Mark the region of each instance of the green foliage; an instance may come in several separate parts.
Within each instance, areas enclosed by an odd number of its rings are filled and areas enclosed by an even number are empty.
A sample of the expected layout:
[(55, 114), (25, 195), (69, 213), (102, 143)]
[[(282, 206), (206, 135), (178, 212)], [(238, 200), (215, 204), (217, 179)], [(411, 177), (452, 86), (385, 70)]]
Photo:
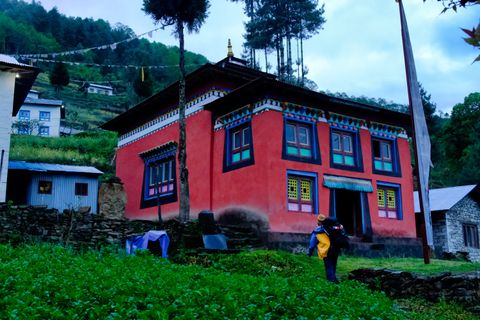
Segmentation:
[[(345, 281), (338, 285), (331, 284), (318, 277), (317, 270), (299, 269), (295, 272), (280, 274), (275, 272), (261, 275), (238, 274), (235, 269), (225, 272), (210, 268), (177, 265), (163, 259), (158, 259), (147, 253), (140, 253), (135, 256), (125, 256), (115, 250), (89, 251), (78, 255), (68, 248), (49, 245), (20, 246), (16, 248), (0, 244), (0, 319), (225, 319), (433, 319), (460, 319), (475, 319), (458, 307), (443, 303), (432, 305), (422, 301), (411, 300), (393, 301), (380, 292), (372, 292), (357, 282)], [(288, 264), (303, 260), (303, 268), (320, 264), (317, 259), (273, 252), (269, 253), (259, 252), (257, 258), (262, 261), (256, 265), (271, 269), (270, 263), (279, 266), (281, 259), (289, 259)], [(246, 255), (231, 256), (227, 259), (232, 260), (231, 268), (239, 264), (244, 271), (249, 263), (242, 260)]]
[(54, 65), (54, 66), (50, 74), (50, 82), (57, 90), (57, 91), (61, 88), (69, 84), (70, 80), (70, 78), (67, 67), (64, 63), (59, 62)]
[(15, 160), (21, 160), (35, 162), (56, 163), (65, 164), (94, 166), (103, 171), (112, 173), (111, 163), (117, 142), (116, 134), (111, 132), (85, 132), (74, 136), (53, 138), (55, 137), (45, 137), (18, 135), (12, 135), (10, 155), (10, 159)]
[(135, 80), (133, 86), (136, 94), (141, 97), (145, 98), (151, 96), (153, 92), (153, 82), (149, 74), (148, 70), (141, 69), (139, 74), (137, 78)]

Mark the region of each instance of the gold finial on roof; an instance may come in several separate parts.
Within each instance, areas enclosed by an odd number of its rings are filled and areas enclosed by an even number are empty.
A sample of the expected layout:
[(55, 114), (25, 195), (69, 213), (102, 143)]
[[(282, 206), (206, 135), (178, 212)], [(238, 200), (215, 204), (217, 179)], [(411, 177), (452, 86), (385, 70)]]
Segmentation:
[(232, 48), (231, 41), (232, 40), (228, 39), (228, 47), (227, 45), (228, 50), (227, 57), (233, 57), (234, 55)]

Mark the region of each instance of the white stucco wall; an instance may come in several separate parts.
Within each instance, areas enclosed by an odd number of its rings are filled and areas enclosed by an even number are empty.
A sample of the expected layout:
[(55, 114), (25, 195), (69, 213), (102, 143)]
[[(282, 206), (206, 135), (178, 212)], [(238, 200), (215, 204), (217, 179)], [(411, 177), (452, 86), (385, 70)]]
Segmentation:
[[(49, 137), (56, 137), (60, 136), (61, 106), (51, 107), (52, 106), (31, 105), (25, 104), (19, 109), (22, 110), (30, 111), (30, 120), (34, 120), (39, 121), (39, 126), (45, 126), (49, 127)], [(50, 121), (40, 121), (40, 111), (50, 112)], [(32, 135), (38, 135), (38, 127), (36, 127), (32, 133)], [(18, 121), (18, 114), (12, 121)]]
[[(0, 72), (0, 164), (1, 168), (0, 175), (0, 202), (5, 202), (8, 168), (8, 162), (10, 146), (10, 139), (12, 120), (12, 113), (16, 73), (4, 72)], [(1, 158), (3, 153), (3, 159)]]

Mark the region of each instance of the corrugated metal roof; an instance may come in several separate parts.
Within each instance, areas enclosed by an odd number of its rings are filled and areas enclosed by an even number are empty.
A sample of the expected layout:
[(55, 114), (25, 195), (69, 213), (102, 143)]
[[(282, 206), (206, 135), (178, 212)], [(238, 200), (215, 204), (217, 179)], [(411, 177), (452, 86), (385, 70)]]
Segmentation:
[(26, 66), (27, 67), (31, 67), (31, 66), (21, 63), (18, 62), (14, 57), (3, 54), (0, 54), (0, 63), (6, 63), (12, 65), (22, 66), (22, 67)]
[[(467, 186), (446, 187), (448, 188), (431, 189), (429, 192), (429, 196), (431, 211), (442, 211), (451, 209), (452, 207), (472, 191), (477, 185), (465, 185)], [(417, 190), (414, 193), (414, 205), (416, 213), (420, 212), (419, 200)]]
[(99, 175), (104, 173), (94, 167), (88, 166), (79, 166), (58, 164), (40, 163), (34, 163), (22, 161), (9, 161), (9, 170), (21, 170), (43, 172), (59, 172), (72, 173), (95, 174)]
[(24, 104), (46, 105), (51, 106), (60, 106), (64, 103), (63, 102), (62, 100), (44, 99), (40, 99), (32, 98), (27, 96), (26, 100), (25, 98)]

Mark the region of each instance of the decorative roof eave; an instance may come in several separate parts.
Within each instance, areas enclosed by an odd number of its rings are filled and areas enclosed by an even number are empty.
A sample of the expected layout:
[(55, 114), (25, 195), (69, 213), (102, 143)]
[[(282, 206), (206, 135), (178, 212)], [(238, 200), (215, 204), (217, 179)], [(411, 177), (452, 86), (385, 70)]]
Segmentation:
[(225, 97), (205, 105), (205, 110), (209, 110), (213, 112), (214, 119), (226, 114), (240, 107), (259, 100), (269, 98), (281, 101), (286, 101), (315, 109), (322, 110), (327, 113), (332, 113), (344, 114), (356, 118), (365, 118), (374, 121), (384, 123), (391, 125), (399, 125), (410, 131), (411, 124), (410, 119), (410, 115), (395, 111), (337, 98), (278, 81), (271, 79), (262, 77), (254, 80), (241, 87), (237, 88)]
[(177, 149), (177, 142), (173, 141), (170, 141), (164, 144), (145, 151), (138, 154), (143, 159), (148, 159), (161, 154), (166, 153), (167, 153), (176, 149)]
[(400, 127), (388, 125), (371, 121), (369, 126), (369, 130), (372, 135), (375, 135), (380, 137), (384, 137), (388, 138), (393, 139), (397, 137), (407, 137), (407, 134), (405, 129)]

